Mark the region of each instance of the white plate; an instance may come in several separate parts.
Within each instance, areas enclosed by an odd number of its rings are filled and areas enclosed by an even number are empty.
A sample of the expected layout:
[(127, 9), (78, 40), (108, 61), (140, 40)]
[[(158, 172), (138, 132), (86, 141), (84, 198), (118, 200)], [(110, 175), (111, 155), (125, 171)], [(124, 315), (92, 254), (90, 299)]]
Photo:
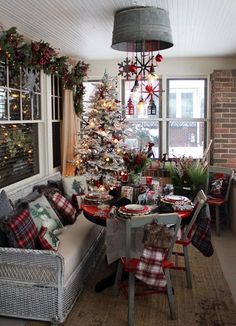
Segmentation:
[(125, 209), (130, 210), (136, 210), (141, 211), (145, 209), (145, 206), (136, 204), (128, 204), (130, 205), (125, 205)]
[(103, 197), (108, 195), (108, 193), (107, 192), (101, 193), (103, 192), (94, 192), (92, 193), (88, 193), (87, 196), (92, 197)]
[(187, 197), (176, 195), (168, 195), (164, 197), (165, 200), (176, 201), (187, 201), (188, 199)]

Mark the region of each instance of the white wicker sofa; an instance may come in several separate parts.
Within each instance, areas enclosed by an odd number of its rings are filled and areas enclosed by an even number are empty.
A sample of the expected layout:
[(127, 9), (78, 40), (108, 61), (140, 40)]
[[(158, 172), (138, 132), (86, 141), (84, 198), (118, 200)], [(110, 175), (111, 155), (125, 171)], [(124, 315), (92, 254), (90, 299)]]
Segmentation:
[[(59, 236), (60, 240), (60, 244), (58, 252), (43, 250), (36, 250), (9, 248), (0, 247), (0, 315), (28, 319), (48, 321), (54, 324), (62, 323), (67, 317), (83, 287), (87, 277), (94, 268), (96, 263), (104, 251), (104, 228), (94, 224), (86, 219), (82, 213), (77, 217), (75, 224), (67, 225), (63, 231)], [(26, 187), (17, 190), (7, 195), (14, 201), (27, 195), (32, 189), (34, 182)], [(56, 179), (60, 178), (60, 173), (55, 174), (36, 182), (38, 184), (47, 182), (47, 179)]]

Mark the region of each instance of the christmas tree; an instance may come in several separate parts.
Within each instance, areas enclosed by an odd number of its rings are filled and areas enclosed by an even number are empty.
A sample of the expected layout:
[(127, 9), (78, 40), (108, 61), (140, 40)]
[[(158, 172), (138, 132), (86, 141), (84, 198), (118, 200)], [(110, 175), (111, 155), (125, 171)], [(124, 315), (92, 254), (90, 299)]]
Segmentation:
[(91, 190), (110, 190), (117, 183), (117, 179), (120, 171), (124, 170), (124, 162), (122, 157), (124, 144), (124, 129), (125, 121), (124, 112), (120, 103), (117, 98), (117, 79), (111, 77), (106, 73), (105, 73), (100, 84), (95, 84), (96, 88), (94, 93), (91, 97), (91, 106), (86, 114), (84, 114), (82, 118), (83, 125), (80, 134), (80, 138), (76, 147), (76, 153), (74, 162), (77, 174), (82, 174), (86, 173), (86, 178)]

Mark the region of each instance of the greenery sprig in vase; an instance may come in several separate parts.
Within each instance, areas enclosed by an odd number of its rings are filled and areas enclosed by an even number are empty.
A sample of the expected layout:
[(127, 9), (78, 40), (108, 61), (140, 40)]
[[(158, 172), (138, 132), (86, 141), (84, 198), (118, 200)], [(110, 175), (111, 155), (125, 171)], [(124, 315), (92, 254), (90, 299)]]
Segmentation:
[(123, 156), (125, 167), (128, 173), (130, 178), (130, 182), (136, 185), (138, 185), (140, 182), (142, 171), (151, 165), (152, 161), (150, 158), (148, 158), (147, 154), (142, 151), (134, 150), (126, 150)]
[(168, 170), (174, 186), (174, 190), (175, 194), (183, 195), (191, 198), (193, 200), (196, 195), (199, 189), (203, 189), (204, 191), (207, 178), (207, 162), (201, 159), (195, 160), (191, 157), (183, 156), (174, 160), (176, 161), (166, 167)]

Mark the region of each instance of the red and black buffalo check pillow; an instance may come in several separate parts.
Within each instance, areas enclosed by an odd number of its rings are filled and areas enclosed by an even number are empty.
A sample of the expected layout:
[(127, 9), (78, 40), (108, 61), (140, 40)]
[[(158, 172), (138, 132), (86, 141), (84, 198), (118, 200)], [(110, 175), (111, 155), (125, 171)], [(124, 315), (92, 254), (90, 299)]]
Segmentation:
[(35, 249), (36, 247), (36, 242), (38, 234), (38, 231), (36, 226), (27, 209), (15, 215), (7, 218), (4, 222), (4, 230), (7, 236), (9, 244), (14, 247), (16, 248), (31, 249)]
[(75, 221), (77, 216), (77, 212), (76, 210), (69, 201), (68, 199), (67, 199), (59, 193), (55, 193), (52, 197), (52, 200), (54, 203), (61, 216), (63, 217), (64, 223), (65, 224), (73, 224)]

